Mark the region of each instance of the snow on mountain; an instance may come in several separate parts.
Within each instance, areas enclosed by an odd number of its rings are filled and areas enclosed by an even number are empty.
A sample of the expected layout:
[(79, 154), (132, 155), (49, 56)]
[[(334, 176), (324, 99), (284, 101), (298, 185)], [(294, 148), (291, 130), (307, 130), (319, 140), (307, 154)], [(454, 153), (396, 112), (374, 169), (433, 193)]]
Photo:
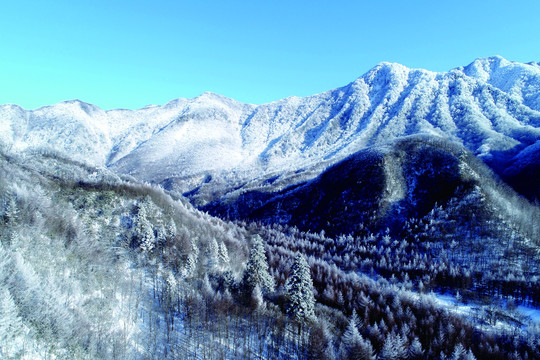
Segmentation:
[(293, 97), (262, 105), (243, 104), (217, 94), (205, 93), (193, 99), (176, 99), (162, 106), (150, 106), (137, 110), (118, 110), (104, 111), (95, 106), (79, 101), (69, 101), (29, 111), (14, 105), (0, 105), (0, 140), (17, 151), (31, 147), (52, 148), (97, 165), (106, 165), (122, 173), (128, 173), (142, 180), (160, 182), (172, 179), (182, 182), (190, 181), (187, 189), (194, 188), (211, 176), (227, 174), (246, 181), (272, 172), (295, 171), (322, 161), (334, 163), (361, 149), (412, 134), (429, 134), (446, 138), (463, 145), (490, 164), (496, 163), (502, 158), (508, 161), (535, 144), (540, 138), (540, 67), (535, 63), (525, 64), (508, 61), (500, 57), (476, 60), (467, 66), (440, 73), (408, 68), (399, 64), (381, 63), (353, 82), (343, 87), (305, 98)]
[(535, 110), (540, 110), (540, 68), (538, 63), (523, 64), (506, 60), (498, 55), (490, 58), (478, 59), (464, 68), (458, 68), (468, 76), (480, 79), (492, 85), (510, 95), (527, 106)]
[(109, 163), (117, 170), (147, 180), (163, 179), (171, 176), (178, 177), (195, 175), (207, 171), (230, 170), (237, 166), (243, 159), (240, 133), (245, 116), (253, 106), (241, 104), (231, 99), (213, 93), (205, 93), (200, 96), (189, 100), (180, 99), (169, 103), (162, 107), (152, 110), (156, 113), (154, 119), (160, 116), (166, 120), (153, 127), (149, 126), (147, 122), (140, 122), (136, 129), (141, 129), (136, 140), (130, 132), (124, 135), (125, 140), (119, 144), (129, 153), (124, 156), (112, 157)]

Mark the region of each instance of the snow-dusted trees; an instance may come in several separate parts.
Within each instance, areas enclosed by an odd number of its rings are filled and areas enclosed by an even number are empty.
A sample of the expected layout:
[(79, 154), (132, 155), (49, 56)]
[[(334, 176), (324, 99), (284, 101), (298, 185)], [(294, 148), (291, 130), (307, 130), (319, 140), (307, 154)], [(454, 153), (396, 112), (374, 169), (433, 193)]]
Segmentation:
[(248, 263), (247, 263), (243, 278), (243, 284), (246, 294), (250, 296), (254, 288), (258, 285), (263, 293), (268, 293), (274, 291), (274, 281), (268, 270), (269, 268), (265, 253), (263, 240), (260, 236), (256, 235), (253, 240), (252, 249), (251, 247)]
[(380, 355), (380, 359), (385, 360), (392, 360), (407, 359), (408, 354), (406, 346), (405, 341), (401, 336), (393, 332), (388, 334)]
[(286, 284), (288, 303), (286, 311), (292, 319), (300, 323), (310, 322), (315, 320), (314, 306), (315, 300), (313, 290), (313, 284), (310, 273), (310, 269), (304, 256), (300, 253), (298, 253), (293, 264)]
[(141, 249), (145, 252), (151, 252), (155, 246), (156, 241), (151, 223), (147, 220), (147, 213), (145, 205), (142, 202), (138, 207), (137, 216), (135, 220), (134, 232), (134, 236), (138, 243)]
[(422, 346), (418, 338), (416, 337), (415, 337), (410, 346), (408, 352), (408, 358), (412, 360), (421, 360), (425, 358), (424, 352), (422, 348)]
[(11, 225), (15, 223), (17, 221), (18, 213), (18, 208), (16, 200), (16, 195), (11, 193), (7, 201), (6, 206), (5, 215), (6, 223)]
[(198, 263), (199, 249), (196, 243), (195, 239), (191, 238), (189, 240), (189, 246), (190, 250), (187, 256), (185, 266), (185, 276), (188, 278), (194, 277), (196, 274)]
[(461, 343), (458, 343), (454, 348), (454, 350), (451, 357), (450, 356), (450, 360), (473, 360), (477, 359), (475, 357), (470, 350), (468, 352)]
[(207, 247), (205, 253), (204, 253), (206, 261), (206, 268), (208, 272), (212, 272), (218, 264), (218, 255), (219, 247), (218, 243), (215, 238), (211, 238), (207, 245)]
[(172, 239), (176, 236), (177, 232), (177, 228), (175, 223), (173, 219), (171, 218), (165, 227), (166, 236), (171, 239)]
[(251, 294), (251, 298), (250, 303), (252, 309), (256, 310), (263, 309), (265, 305), (263, 295), (261, 289), (259, 285), (256, 285)]
[(218, 256), (220, 266), (224, 269), (228, 269), (230, 261), (227, 248), (224, 243), (225, 242), (221, 242), (219, 243)]
[(347, 327), (343, 336), (340, 348), (340, 359), (369, 360), (375, 359), (373, 348), (369, 340), (363, 338), (358, 331), (358, 318), (355, 310), (353, 311)]
[(320, 320), (312, 326), (310, 330), (308, 344), (309, 347), (307, 351), (308, 358), (312, 359), (329, 360), (335, 360), (336, 357), (332, 341), (332, 335), (328, 328), (328, 323), (324, 320)]
[(18, 349), (17, 343), (19, 339), (18, 339), (23, 333), (23, 325), (18, 313), (17, 307), (10, 293), (7, 289), (2, 289), (0, 292), (0, 358), (14, 356)]

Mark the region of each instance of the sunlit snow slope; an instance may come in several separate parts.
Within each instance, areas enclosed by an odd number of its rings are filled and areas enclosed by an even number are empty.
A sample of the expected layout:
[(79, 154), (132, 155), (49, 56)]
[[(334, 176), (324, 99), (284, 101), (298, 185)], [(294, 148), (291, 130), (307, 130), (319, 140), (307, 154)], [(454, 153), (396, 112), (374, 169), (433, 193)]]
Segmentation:
[(34, 148), (51, 148), (97, 165), (107, 166), (140, 179), (175, 186), (182, 191), (188, 191), (211, 179), (223, 177), (241, 182), (275, 173), (297, 171), (322, 161), (331, 165), (362, 149), (411, 134), (431, 134), (462, 144), (502, 175), (512, 179), (524, 172), (529, 175), (537, 175), (540, 141), (540, 66), (536, 63), (525, 64), (508, 61), (499, 56), (477, 60), (467, 66), (440, 73), (408, 68), (399, 64), (381, 63), (353, 82), (343, 87), (304, 98), (292, 97), (261, 105), (243, 104), (217, 94), (207, 93), (192, 99), (178, 99), (161, 106), (150, 106), (137, 110), (116, 110), (106, 111), (80, 101), (69, 101), (29, 111), (14, 105), (0, 105), (0, 140), (15, 150)]

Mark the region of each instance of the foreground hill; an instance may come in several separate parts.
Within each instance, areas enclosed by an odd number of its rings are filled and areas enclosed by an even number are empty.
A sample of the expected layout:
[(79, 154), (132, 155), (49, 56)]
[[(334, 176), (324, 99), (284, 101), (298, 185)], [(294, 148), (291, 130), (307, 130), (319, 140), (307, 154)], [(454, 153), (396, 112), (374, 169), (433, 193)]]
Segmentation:
[[(410, 219), (398, 238), (364, 229), (365, 235), (333, 238), (288, 227), (225, 222), (194, 209), (183, 197), (50, 152), (17, 154), (0, 152), (0, 357), (8, 359), (73, 358), (102, 359), (241, 359), (264, 358), (295, 359), (351, 359), (360, 354), (368, 359), (406, 358), (425, 359), (457, 358), (476, 359), (537, 358), (540, 353), (540, 326), (534, 315), (540, 301), (538, 255), (526, 236), (528, 224), (515, 222), (508, 214), (482, 214), (469, 229), (481, 228), (484, 232), (460, 239), (459, 214), (442, 205), (422, 219)], [(308, 320), (293, 316), (291, 274), (299, 257), (306, 261), (308, 284), (302, 291), (313, 295), (313, 314)], [(249, 292), (248, 274), (261, 271), (253, 259), (267, 264), (272, 286), (262, 294), (259, 285)], [(347, 161), (362, 161), (365, 156), (354, 156)]]

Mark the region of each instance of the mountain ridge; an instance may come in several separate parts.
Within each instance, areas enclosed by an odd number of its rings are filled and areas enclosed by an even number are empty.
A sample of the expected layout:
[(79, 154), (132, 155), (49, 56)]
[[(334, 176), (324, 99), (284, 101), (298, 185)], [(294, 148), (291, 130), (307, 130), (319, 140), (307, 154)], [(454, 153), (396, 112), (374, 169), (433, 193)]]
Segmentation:
[(71, 100), (27, 111), (16, 105), (0, 105), (0, 141), (15, 150), (23, 150), (31, 147), (52, 148), (96, 165), (105, 166), (145, 181), (172, 184), (182, 191), (191, 191), (211, 177), (240, 177), (239, 181), (248, 181), (271, 173), (300, 170), (323, 160), (333, 164), (362, 149), (412, 134), (429, 134), (445, 138), (461, 144), (481, 158), (502, 177), (511, 168), (512, 175), (524, 157), (529, 164), (534, 145), (540, 138), (540, 67), (506, 60), (499, 56), (477, 59), (468, 65), (442, 73), (419, 69), (411, 69), (396, 63), (382, 62), (352, 82), (344, 86), (307, 97), (290, 97), (262, 105), (245, 104), (222, 95), (206, 92), (192, 99), (178, 98), (161, 105), (152, 105), (136, 110), (117, 109), (105, 110), (79, 100)]

